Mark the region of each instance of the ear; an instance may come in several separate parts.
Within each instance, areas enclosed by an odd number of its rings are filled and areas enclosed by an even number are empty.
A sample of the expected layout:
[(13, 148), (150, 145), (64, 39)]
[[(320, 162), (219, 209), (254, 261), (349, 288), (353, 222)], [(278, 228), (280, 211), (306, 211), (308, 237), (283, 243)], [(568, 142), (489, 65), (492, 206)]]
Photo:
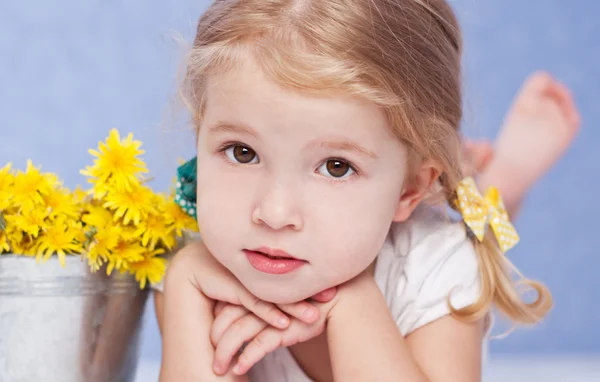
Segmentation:
[(432, 185), (438, 178), (441, 173), (440, 167), (434, 161), (426, 161), (421, 164), (413, 181), (406, 184), (400, 198), (397, 210), (392, 221), (399, 222), (404, 221), (409, 218), (413, 211), (428, 194)]

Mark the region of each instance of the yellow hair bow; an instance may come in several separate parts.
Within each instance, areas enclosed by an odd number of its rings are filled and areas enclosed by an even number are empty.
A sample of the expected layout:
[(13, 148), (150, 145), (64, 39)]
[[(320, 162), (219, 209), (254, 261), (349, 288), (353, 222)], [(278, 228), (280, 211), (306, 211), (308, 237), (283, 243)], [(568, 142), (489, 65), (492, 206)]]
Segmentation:
[(519, 237), (514, 226), (510, 223), (509, 218), (498, 190), (494, 187), (490, 187), (486, 192), (484, 198), (479, 192), (473, 178), (467, 177), (460, 182), (457, 188), (458, 207), (466, 224), (480, 242), (484, 236), (486, 227), (489, 222), (502, 252), (506, 252), (519, 242)]

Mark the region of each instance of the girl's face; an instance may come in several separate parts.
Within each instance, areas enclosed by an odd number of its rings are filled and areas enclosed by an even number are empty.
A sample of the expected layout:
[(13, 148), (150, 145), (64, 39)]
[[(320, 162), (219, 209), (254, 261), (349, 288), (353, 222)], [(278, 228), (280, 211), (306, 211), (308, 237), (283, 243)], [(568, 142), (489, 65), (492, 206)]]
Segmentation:
[(380, 250), (392, 222), (402, 207), (401, 196), (407, 169), (407, 151), (390, 130), (384, 112), (374, 104), (357, 98), (343, 97), (316, 97), (283, 88), (266, 78), (256, 64), (249, 60), (242, 67), (221, 76), (212, 76), (208, 85), (205, 111), (198, 137), (198, 155), (197, 214), (203, 240), (214, 256), (237, 277), (248, 290), (260, 299), (280, 303), (296, 302), (355, 277), (372, 263)]

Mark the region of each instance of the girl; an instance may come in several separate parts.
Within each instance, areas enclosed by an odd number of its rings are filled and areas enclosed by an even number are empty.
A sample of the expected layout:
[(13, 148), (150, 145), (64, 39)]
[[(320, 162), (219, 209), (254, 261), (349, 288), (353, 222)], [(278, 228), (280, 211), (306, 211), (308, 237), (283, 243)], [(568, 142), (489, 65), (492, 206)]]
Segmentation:
[[(542, 319), (552, 305), (546, 288), (530, 281), (538, 296), (531, 304), (522, 301), (513, 284), (504, 253), (518, 240), (496, 193), (485, 200), (477, 194), (471, 179), (461, 181), (459, 124), (461, 117), (460, 76), (461, 41), (455, 17), (444, 0), (299, 1), (225, 0), (214, 2), (201, 19), (187, 69), (187, 96), (198, 129), (197, 204), (189, 213), (196, 213), (204, 240), (184, 248), (174, 259), (166, 278), (162, 381), (250, 380), (254, 381), (367, 380), (477, 381), (480, 377), (481, 347), (489, 326), (488, 315), (492, 304), (515, 322), (535, 323)], [(464, 219), (454, 222), (444, 213), (444, 204), (460, 211)], [(250, 341), (231, 371), (228, 363), (245, 342)], [(300, 301), (317, 295), (315, 306)], [(273, 304), (293, 317), (284, 318)], [(248, 308), (219, 304), (217, 300)], [(331, 288), (338, 287), (332, 299)]]

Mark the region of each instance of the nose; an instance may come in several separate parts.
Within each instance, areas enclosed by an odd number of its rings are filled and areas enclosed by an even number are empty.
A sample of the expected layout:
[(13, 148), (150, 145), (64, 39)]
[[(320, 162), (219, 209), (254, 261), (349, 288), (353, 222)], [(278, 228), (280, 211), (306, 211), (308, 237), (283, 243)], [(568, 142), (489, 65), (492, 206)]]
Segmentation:
[(274, 230), (280, 230), (286, 228), (290, 228), (294, 230), (301, 230), (303, 227), (303, 220), (299, 210), (299, 200), (295, 197), (296, 193), (291, 192), (292, 188), (281, 183), (273, 183), (269, 184), (264, 184), (252, 213), (252, 222), (259, 225), (264, 225)]

